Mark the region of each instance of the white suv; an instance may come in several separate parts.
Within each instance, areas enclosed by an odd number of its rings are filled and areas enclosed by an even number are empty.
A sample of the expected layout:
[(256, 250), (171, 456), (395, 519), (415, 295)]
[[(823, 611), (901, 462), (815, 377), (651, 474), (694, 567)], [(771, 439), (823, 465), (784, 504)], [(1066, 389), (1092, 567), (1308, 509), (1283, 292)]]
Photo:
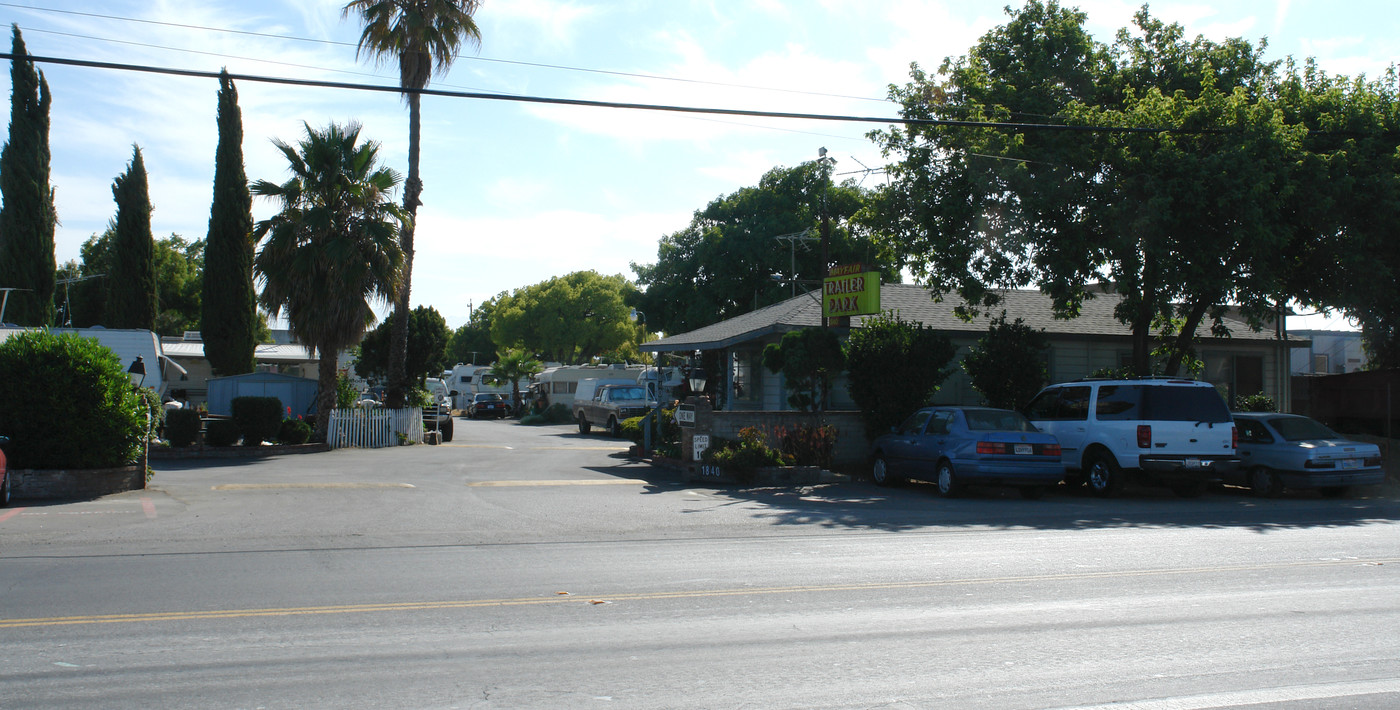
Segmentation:
[(1160, 378), (1116, 380), (1086, 380), (1047, 386), (1022, 411), (1040, 430), (1055, 435), (1060, 442), (1067, 483), (1086, 483), (1095, 495), (1117, 496), (1129, 476), (1169, 486), (1181, 497), (1200, 496), (1209, 482), (1239, 466), (1237, 432), (1227, 405), (1213, 385), (1195, 380)]

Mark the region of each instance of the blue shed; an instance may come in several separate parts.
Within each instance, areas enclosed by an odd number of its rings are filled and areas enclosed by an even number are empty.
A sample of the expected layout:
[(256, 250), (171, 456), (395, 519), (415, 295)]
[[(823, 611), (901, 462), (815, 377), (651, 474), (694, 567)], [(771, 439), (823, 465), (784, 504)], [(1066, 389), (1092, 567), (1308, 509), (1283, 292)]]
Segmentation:
[(210, 379), (208, 383), (208, 406), (210, 414), (231, 416), (231, 403), (234, 398), (243, 396), (276, 397), (281, 400), (284, 409), (290, 407), (292, 416), (311, 414), (315, 411), (315, 402), (319, 387), (318, 382), (313, 379), (268, 372), (257, 372)]

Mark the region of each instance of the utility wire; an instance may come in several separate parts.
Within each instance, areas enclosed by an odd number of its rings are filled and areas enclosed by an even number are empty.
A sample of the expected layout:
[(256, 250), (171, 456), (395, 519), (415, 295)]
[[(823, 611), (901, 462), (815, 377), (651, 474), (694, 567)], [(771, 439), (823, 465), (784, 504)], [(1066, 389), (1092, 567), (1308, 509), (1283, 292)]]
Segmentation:
[[(456, 58), (484, 62), (635, 78), (744, 89), (887, 103), (888, 99), (818, 92), (784, 88), (759, 86), (638, 73), (490, 58), (475, 56), (463, 56), (459, 54)], [(359, 48), (357, 43), (307, 38), (293, 36), (142, 19), (78, 11), (36, 7), (0, 1), (0, 6), (35, 11), (55, 13), (177, 28), (227, 33), (255, 37)]]
[[(1046, 130), (1089, 133), (1202, 134), (1228, 132), (1223, 129), (1199, 129), (1012, 123), (955, 120), (798, 113), (616, 102), (521, 95), (515, 96), (488, 93), (431, 89), (406, 89), (401, 87), (238, 74), (229, 74), (230, 78), (247, 82), (392, 93), (416, 93), (421, 95), (498, 101), (697, 114), (706, 114), (842, 122), (894, 124), (928, 126), (983, 128), (1030, 131)], [(200, 78), (218, 79), (221, 75), (215, 72), (31, 55), (16, 55), (6, 52), (0, 54), (0, 59)]]

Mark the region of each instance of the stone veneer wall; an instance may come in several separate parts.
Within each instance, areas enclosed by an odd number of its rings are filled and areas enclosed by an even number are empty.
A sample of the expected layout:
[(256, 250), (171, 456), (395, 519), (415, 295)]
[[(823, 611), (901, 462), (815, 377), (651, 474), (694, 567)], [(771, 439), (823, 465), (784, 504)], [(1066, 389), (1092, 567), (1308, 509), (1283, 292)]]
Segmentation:
[(15, 499), (83, 499), (94, 498), (110, 494), (146, 488), (145, 467), (139, 464), (125, 467), (101, 469), (49, 470), (10, 470), (7, 474), (13, 477), (12, 494)]

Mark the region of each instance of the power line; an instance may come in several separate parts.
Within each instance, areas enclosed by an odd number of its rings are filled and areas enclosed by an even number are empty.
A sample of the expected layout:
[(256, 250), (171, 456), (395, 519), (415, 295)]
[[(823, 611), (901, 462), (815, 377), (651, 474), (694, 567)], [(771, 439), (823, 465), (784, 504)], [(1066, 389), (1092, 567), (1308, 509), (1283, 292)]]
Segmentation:
[[(608, 70), (472, 56), (458, 56), (457, 58), (475, 61), (635, 78), (744, 89), (887, 103), (888, 99), (828, 93), (776, 87), (768, 87), (630, 72)], [(143, 19), (78, 11), (35, 7), (13, 3), (0, 2), (0, 6), (34, 11), (55, 13), (184, 29), (191, 29), (273, 39), (358, 48), (358, 44), (354, 43), (204, 26)]]
[[(392, 93), (416, 93), (421, 95), (498, 101), (697, 114), (705, 114), (841, 122), (894, 124), (926, 126), (983, 128), (1030, 131), (1047, 130), (1092, 133), (1167, 133), (1192, 134), (1225, 133), (1225, 129), (1195, 129), (1107, 126), (1008, 123), (973, 121), (780, 112), (602, 101), (431, 89), (406, 89), (402, 87), (240, 74), (229, 74), (230, 78), (247, 82)], [(1, 59), (188, 77), (216, 79), (221, 75), (215, 72), (31, 55), (17, 55), (0, 52)]]

